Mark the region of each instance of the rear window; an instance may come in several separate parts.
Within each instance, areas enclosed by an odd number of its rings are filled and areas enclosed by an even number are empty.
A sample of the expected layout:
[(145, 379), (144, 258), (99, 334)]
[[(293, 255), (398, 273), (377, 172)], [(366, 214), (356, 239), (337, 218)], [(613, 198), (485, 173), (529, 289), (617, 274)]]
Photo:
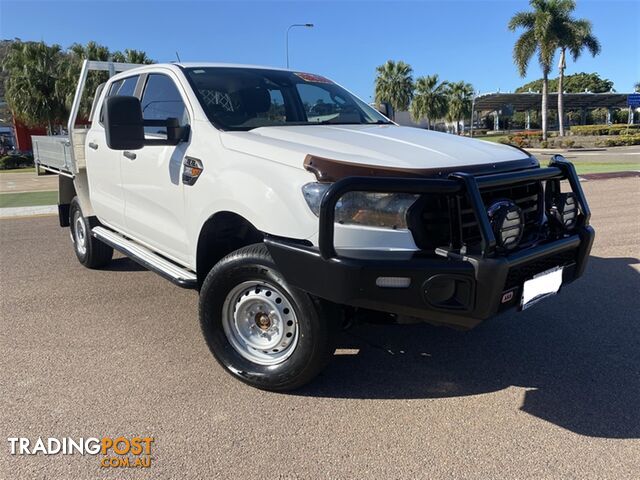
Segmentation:
[[(116, 81), (112, 83), (110, 87), (107, 95), (105, 99), (112, 96), (134, 96), (136, 87), (139, 76), (137, 75), (135, 76), (129, 77), (122, 79)], [(104, 120), (104, 101), (100, 113), (100, 123), (102, 124)]]
[(138, 76), (130, 77), (116, 81), (111, 85), (108, 96), (133, 96), (135, 92)]

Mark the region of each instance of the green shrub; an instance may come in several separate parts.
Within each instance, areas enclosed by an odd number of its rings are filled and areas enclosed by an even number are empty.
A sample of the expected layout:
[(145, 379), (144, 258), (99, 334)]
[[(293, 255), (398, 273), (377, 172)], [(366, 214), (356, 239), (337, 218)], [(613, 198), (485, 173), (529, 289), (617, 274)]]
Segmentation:
[(32, 167), (34, 165), (33, 158), (29, 155), (7, 155), (0, 158), (0, 170), (4, 170), (22, 168)]
[(606, 139), (602, 142), (603, 146), (609, 147), (622, 146), (640, 145), (640, 134), (634, 134), (632, 135), (621, 135), (615, 138), (610, 138)]
[(619, 135), (628, 132), (635, 132), (640, 130), (640, 125), (635, 124), (633, 125), (624, 125), (620, 124), (616, 125), (608, 125), (594, 125), (572, 126), (569, 132), (573, 135)]

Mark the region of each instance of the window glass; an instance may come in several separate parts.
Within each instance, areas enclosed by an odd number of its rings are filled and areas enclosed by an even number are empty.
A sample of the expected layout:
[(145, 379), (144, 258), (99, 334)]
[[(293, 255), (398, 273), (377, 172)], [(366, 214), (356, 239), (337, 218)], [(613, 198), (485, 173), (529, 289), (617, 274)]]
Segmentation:
[(271, 70), (251, 68), (208, 67), (199, 68), (186, 68), (186, 73), (201, 104), (210, 121), (219, 128), (231, 130), (248, 130), (260, 127), (295, 125), (341, 124), (368, 124), (389, 123), (387, 119), (365, 103), (328, 79), (318, 75), (280, 70)]
[[(186, 107), (177, 87), (172, 79), (166, 75), (158, 74), (149, 74), (141, 102), (143, 117), (144, 120), (166, 120), (170, 118), (176, 118), (181, 126), (187, 125), (188, 121)], [(155, 135), (155, 134), (166, 135), (166, 127), (150, 126), (152, 127), (145, 127), (145, 133)]]
[(331, 92), (326, 89), (316, 85), (308, 83), (303, 83), (296, 86), (309, 122), (328, 122), (339, 118), (342, 122), (349, 123), (360, 123), (360, 116), (356, 105), (352, 102), (350, 102), (338, 93)]
[[(129, 77), (122, 79), (116, 81), (111, 84), (108, 94), (105, 99), (112, 96), (134, 96), (136, 86), (139, 76), (135, 76)], [(104, 119), (104, 105), (100, 111), (100, 123), (103, 123)]]
[(138, 76), (133, 76), (114, 82), (111, 86), (109, 92), (109, 96), (133, 96), (135, 92), (135, 88), (138, 80)]

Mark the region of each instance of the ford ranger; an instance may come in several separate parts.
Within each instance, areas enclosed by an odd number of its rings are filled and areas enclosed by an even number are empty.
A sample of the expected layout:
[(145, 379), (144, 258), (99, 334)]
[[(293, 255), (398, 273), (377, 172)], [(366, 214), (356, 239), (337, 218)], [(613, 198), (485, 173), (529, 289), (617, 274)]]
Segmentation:
[[(115, 249), (181, 287), (198, 289), (201, 330), (214, 357), (231, 375), (257, 388), (280, 391), (301, 387), (319, 373), (332, 358), (340, 325), (357, 312), (383, 312), (402, 322), (411, 319), (468, 329), (505, 310), (529, 308), (583, 274), (594, 236), (588, 206), (573, 165), (558, 155), (547, 166), (541, 167), (537, 159), (521, 149), (428, 130), (399, 126), (333, 81), (319, 75), (283, 69), (238, 65), (197, 63), (138, 65), (85, 61), (68, 123), (68, 137), (34, 137), (34, 151), (38, 169), (59, 173), (59, 224), (69, 226), (77, 259), (86, 267), (99, 268), (109, 264)], [(76, 125), (88, 71), (109, 70), (111, 78), (96, 91), (88, 127)]]

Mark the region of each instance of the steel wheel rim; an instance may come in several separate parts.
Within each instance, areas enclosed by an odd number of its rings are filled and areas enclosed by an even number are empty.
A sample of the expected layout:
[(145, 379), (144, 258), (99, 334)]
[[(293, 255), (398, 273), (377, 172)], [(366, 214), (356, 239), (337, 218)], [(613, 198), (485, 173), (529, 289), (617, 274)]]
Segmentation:
[(82, 217), (78, 211), (75, 211), (73, 221), (75, 237), (75, 243), (77, 251), (82, 255), (86, 254), (87, 248), (87, 233), (85, 224)]
[(267, 366), (281, 363), (291, 356), (298, 343), (299, 332), (297, 316), (292, 304), (280, 289), (271, 283), (262, 281), (251, 281), (241, 283), (232, 289), (227, 296), (223, 305), (222, 322), (225, 334), (229, 342), (236, 352), (246, 359), (254, 363)]

